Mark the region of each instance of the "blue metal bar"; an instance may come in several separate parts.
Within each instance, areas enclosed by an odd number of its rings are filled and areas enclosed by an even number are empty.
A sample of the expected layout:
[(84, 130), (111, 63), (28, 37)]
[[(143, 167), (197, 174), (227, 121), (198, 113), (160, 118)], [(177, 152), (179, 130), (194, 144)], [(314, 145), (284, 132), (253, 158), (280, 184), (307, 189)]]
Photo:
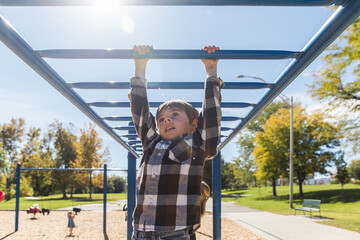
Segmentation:
[(212, 161), (212, 177), (213, 197), (213, 239), (218, 240), (222, 239), (221, 238), (221, 152), (220, 151)]
[(234, 121), (243, 120), (243, 118), (242, 117), (228, 116), (223, 116), (221, 120), (222, 121)]
[[(83, 89), (130, 89), (130, 82), (79, 82), (77, 83), (68, 83), (68, 86), (72, 88)], [(204, 89), (204, 82), (147, 82), (147, 89)], [(270, 83), (250, 82), (225, 82), (223, 89), (256, 89), (271, 88), (274, 84)]]
[[(101, 5), (120, 6), (152, 5), (163, 6), (180, 6), (184, 5), (201, 6), (321, 6), (338, 5), (342, 4), (345, 0), (201, 0), (203, 1), (195, 0), (150, 0), (114, 0), (112, 1), (101, 1)], [(97, 2), (93, 0), (24, 0), (0, 0), (0, 6), (96, 6)]]
[(15, 215), (15, 232), (17, 232), (19, 227), (19, 207), (20, 189), (20, 178), (21, 170), (20, 172), (21, 164), (19, 163), (17, 164), (16, 173), (16, 198)]
[[(32, 171), (33, 170), (51, 171), (104, 171), (104, 169), (102, 168), (21, 168), (21, 171), (26, 170)], [(127, 169), (113, 168), (107, 168), (107, 171), (127, 171)]]
[(32, 48), (1, 15), (0, 18), (0, 39), (3, 43), (42, 77), (72, 103), (81, 111), (93, 121), (108, 134), (136, 157), (138, 158), (140, 156), (129, 146), (99, 117), (97, 113), (87, 106), (83, 99), (73, 90), (67, 87), (66, 83), (58, 73), (40, 57)]
[[(113, 127), (113, 129), (120, 130), (124, 130), (128, 131), (131, 130), (135, 130), (135, 127), (133, 126), (117, 126)], [(225, 127), (221, 127), (221, 131), (226, 131), (233, 130), (233, 128)]]
[(130, 116), (126, 117), (128, 116), (121, 117), (123, 116), (114, 116), (110, 117), (106, 117), (102, 118), (103, 120), (114, 121), (128, 121), (126, 122), (132, 121), (132, 117)]
[[(103, 120), (114, 121), (132, 121), (132, 117), (126, 117), (115, 116), (111, 117), (106, 117), (102, 118)], [(223, 116), (221, 121), (236, 121), (244, 119), (242, 117), (230, 116)]]
[[(130, 102), (121, 102), (114, 101), (110, 102), (96, 102), (88, 103), (89, 106), (98, 107), (112, 107), (129, 108), (130, 106)], [(221, 108), (239, 108), (254, 107), (257, 105), (256, 104), (240, 102), (225, 102), (221, 103)], [(189, 102), (193, 107), (197, 108), (201, 108), (202, 106), (202, 102)], [(159, 106), (164, 102), (150, 102), (149, 105), (154, 108)]]
[(112, 50), (102, 49), (53, 49), (49, 50), (37, 50), (36, 53), (41, 57), (46, 58), (69, 59), (142, 59), (146, 58), (153, 59), (267, 59), (282, 59), (297, 58), (302, 54), (299, 52), (276, 50), (220, 50), (214, 53), (210, 54), (202, 50), (153, 50), (145, 55), (140, 55), (136, 52), (132, 50), (124, 50), (116, 49)]
[(137, 149), (138, 148), (142, 148), (142, 145), (132, 145), (133, 148)]
[(245, 118), (233, 131), (226, 140), (225, 140), (219, 145), (218, 150), (220, 150), (225, 146), (252, 120), (270, 103), (308, 66), (355, 20), (360, 16), (360, 1), (356, 0), (351, 0), (342, 7), (339, 7), (338, 9), (307, 44), (302, 51), (303, 53), (298, 60), (293, 60), (287, 68), (281, 74), (277, 79), (273, 87), (248, 114)]
[(127, 130), (127, 131), (131, 130), (135, 130), (135, 127), (129, 126), (119, 126), (115, 127), (111, 127), (114, 129), (119, 130)]
[[(132, 215), (134, 211), (135, 207), (136, 197), (136, 160), (133, 155), (132, 156), (129, 152), (128, 157), (128, 192), (127, 205), (128, 209), (127, 210), (127, 240), (131, 240), (132, 230), (133, 232), (132, 225), (133, 219)], [(128, 134), (133, 134), (136, 132), (133, 130), (129, 130)], [(129, 126), (133, 126), (133, 122), (129, 122)]]
[(104, 170), (103, 168), (104, 173), (103, 188), (103, 232), (106, 233), (106, 214), (107, 208), (106, 210), (107, 204), (107, 163), (104, 164)]
[(139, 136), (135, 133), (136, 134), (127, 134), (121, 135), (121, 137), (128, 138), (129, 138), (130, 141), (130, 138), (134, 138), (134, 139), (138, 137)]
[(132, 141), (127, 141), (127, 143), (131, 145), (132, 144), (137, 144), (142, 142), (139, 140), (130, 140)]

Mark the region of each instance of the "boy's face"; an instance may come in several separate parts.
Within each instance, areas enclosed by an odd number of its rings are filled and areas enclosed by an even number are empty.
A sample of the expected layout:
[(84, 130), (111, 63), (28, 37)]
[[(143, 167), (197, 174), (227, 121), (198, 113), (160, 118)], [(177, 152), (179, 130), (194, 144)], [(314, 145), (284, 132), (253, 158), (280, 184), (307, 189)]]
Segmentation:
[(161, 111), (157, 122), (159, 133), (163, 139), (167, 140), (171, 140), (180, 135), (193, 133), (195, 131), (197, 124), (197, 120), (193, 120), (193, 121), (190, 125), (189, 120), (189, 119), (187, 115), (184, 111), (178, 109), (174, 109), (168, 108)]

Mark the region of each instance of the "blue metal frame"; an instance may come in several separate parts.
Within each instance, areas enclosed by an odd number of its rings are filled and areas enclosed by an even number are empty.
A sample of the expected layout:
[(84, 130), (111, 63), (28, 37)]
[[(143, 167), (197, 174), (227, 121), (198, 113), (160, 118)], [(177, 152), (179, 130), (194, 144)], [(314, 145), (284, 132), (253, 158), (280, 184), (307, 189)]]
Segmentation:
[[(130, 239), (131, 230), (132, 212), (135, 206), (135, 190), (136, 158), (140, 157), (141, 152), (138, 148), (139, 141), (131, 126), (110, 127), (105, 121), (126, 121), (132, 123), (130, 116), (99, 116), (91, 107), (129, 107), (129, 102), (99, 102), (87, 103), (72, 89), (129, 89), (129, 82), (91, 83), (86, 82), (78, 83), (66, 83), (57, 72), (52, 69), (43, 58), (90, 59), (110, 59), (115, 58), (120, 59), (147, 58), (170, 59), (200, 59), (204, 58), (233, 59), (293, 59), (283, 72), (279, 75), (274, 84), (256, 83), (226, 83), (224, 89), (258, 89), (269, 88), (265, 95), (255, 104), (234, 102), (228, 103), (222, 103), (222, 107), (240, 108), (253, 107), (245, 116), (224, 116), (221, 121), (238, 121), (237, 126), (232, 129), (222, 128), (222, 131), (233, 131), (227, 136), (221, 134), (221, 138), (225, 138), (218, 146), (219, 152), (225, 146), (254, 118), (270, 103), (312, 62), (360, 15), (360, 1), (356, 0), (251, 0), (205, 0), (201, 1), (195, 0), (116, 0), (105, 2), (111, 5), (149, 5), (178, 6), (182, 5), (195, 6), (320, 6), (340, 5), (338, 9), (300, 52), (296, 51), (261, 50), (222, 50), (210, 55), (198, 50), (154, 50), (146, 56), (139, 56), (131, 50), (78, 49), (50, 50), (34, 50), (0, 15), (0, 40), (10, 49), (92, 120), (124, 147), (129, 151), (128, 158), (128, 239)], [(221, 239), (221, 159), (220, 154), (213, 160), (214, 224), (214, 239)], [(95, 4), (93, 0), (0, 0), (0, 6), (83, 6)], [(195, 82), (190, 83), (184, 82), (165, 82), (155, 83), (148, 82), (148, 89), (203, 89), (203, 83)], [(119, 135), (113, 130), (126, 130), (127, 134)], [(161, 103), (153, 102), (150, 107), (158, 107)], [(194, 107), (201, 107), (201, 103), (195, 102)]]
[(104, 185), (103, 190), (103, 232), (106, 233), (106, 216), (107, 194), (107, 172), (110, 171), (129, 171), (126, 169), (111, 168), (111, 169), (107, 168), (107, 163), (104, 164), (104, 168), (21, 168), (21, 164), (19, 163), (17, 164), (16, 173), (16, 197), (15, 218), (15, 232), (18, 231), (19, 219), (19, 206), (20, 190), (20, 186), (21, 170), (26, 171), (104, 171), (104, 175), (103, 182)]
[[(345, 0), (200, 0), (186, 0), (188, 1), (180, 0), (150, 0), (152, 1), (144, 0), (114, 0), (104, 4), (115, 5), (126, 5), (130, 6), (147, 5), (174, 6), (185, 5), (208, 6), (321, 6), (340, 5), (347, 1)], [(89, 6), (94, 5), (94, 1), (90, 0), (38, 0), (34, 1), (22, 0), (0, 0), (0, 6)]]
[(104, 170), (103, 187), (103, 232), (106, 233), (106, 221), (107, 203), (107, 163), (104, 164)]

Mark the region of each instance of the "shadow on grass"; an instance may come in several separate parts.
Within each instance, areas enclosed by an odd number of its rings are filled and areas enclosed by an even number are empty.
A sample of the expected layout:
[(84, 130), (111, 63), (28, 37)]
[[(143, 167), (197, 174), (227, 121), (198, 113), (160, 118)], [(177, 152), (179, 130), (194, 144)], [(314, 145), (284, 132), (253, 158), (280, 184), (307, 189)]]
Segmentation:
[[(321, 200), (321, 203), (335, 203), (339, 202), (346, 203), (356, 202), (359, 201), (360, 197), (360, 193), (359, 189), (345, 189), (341, 193), (341, 189), (333, 190), (326, 190), (316, 191), (304, 192), (304, 198), (300, 198), (299, 194), (294, 194), (294, 202), (300, 204), (302, 203), (302, 199), (317, 199)], [(255, 198), (255, 200), (263, 200), (282, 201), (286, 201), (289, 199), (289, 195), (287, 193), (286, 195), (282, 195), (274, 197), (272, 196), (261, 196)]]
[[(75, 202), (92, 202), (102, 200), (102, 198), (94, 198), (90, 199), (87, 197), (72, 197), (74, 198), (69, 197), (67, 198), (47, 198), (39, 201), (42, 202), (59, 201), (69, 200)], [(31, 201), (33, 201), (32, 199)]]

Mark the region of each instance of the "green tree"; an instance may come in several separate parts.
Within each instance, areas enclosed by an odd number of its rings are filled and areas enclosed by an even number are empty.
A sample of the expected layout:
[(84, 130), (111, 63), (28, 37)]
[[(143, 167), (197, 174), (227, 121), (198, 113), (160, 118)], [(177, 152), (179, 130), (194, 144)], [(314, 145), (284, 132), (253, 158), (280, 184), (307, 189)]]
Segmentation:
[(360, 160), (351, 160), (353, 161), (349, 164), (349, 168), (350, 176), (355, 179), (360, 180)]
[(234, 167), (234, 163), (229, 162), (225, 162), (223, 158), (221, 164), (222, 164), (221, 175), (221, 181), (222, 189), (233, 189), (235, 185)]
[[(331, 164), (333, 155), (330, 150), (339, 146), (339, 137), (337, 128), (325, 120), (325, 115), (320, 113), (314, 114), (308, 114), (298, 104), (294, 106), (294, 121), (293, 125), (294, 129), (294, 170), (299, 186), (299, 195), (303, 197), (302, 185), (306, 177), (317, 172), (323, 174), (327, 172), (326, 168)], [(257, 164), (256, 176), (258, 180), (264, 179), (272, 181), (273, 187), (273, 195), (276, 196), (276, 189), (275, 182), (278, 177), (288, 175), (289, 151), (289, 111), (285, 109), (280, 109), (270, 117), (263, 127), (265, 132), (258, 132), (255, 140), (256, 146), (253, 153)]]
[(341, 152), (336, 155), (338, 155), (335, 160), (335, 165), (337, 169), (336, 178), (340, 183), (342, 187), (342, 194), (343, 192), (343, 188), (344, 184), (349, 182), (350, 178), (350, 176), (347, 168), (347, 164), (344, 159), (344, 153)]
[[(41, 129), (39, 128), (30, 128), (26, 136), (26, 141), (24, 146), (20, 153), (22, 153), (21, 160), (22, 167), (31, 168), (48, 168), (52, 167), (52, 161), (48, 158), (46, 154), (41, 154), (41, 139), (40, 141)], [(49, 195), (52, 183), (51, 180), (51, 172), (45, 171), (25, 171), (24, 174), (27, 178), (30, 184), (33, 189), (35, 195)]]
[(6, 158), (6, 154), (2, 146), (2, 144), (0, 141), (0, 189), (3, 190), (6, 188), (6, 179), (5, 177), (8, 171), (8, 162)]
[[(73, 125), (71, 123), (69, 128), (64, 127), (62, 123), (55, 121), (51, 126), (51, 133), (48, 137), (50, 140), (52, 135), (55, 149), (55, 153), (54, 166), (56, 168), (69, 168), (75, 160), (77, 156), (76, 142), (77, 138), (72, 132)], [(53, 179), (55, 179), (56, 183), (60, 188), (63, 194), (63, 198), (67, 198), (66, 190), (68, 186), (72, 181), (71, 173), (67, 171), (63, 171), (59, 172), (53, 172)], [(49, 146), (48, 140), (44, 141), (44, 146)], [(51, 151), (47, 153), (51, 155)]]
[(10, 123), (6, 124), (0, 125), (0, 141), (2, 144), (8, 160), (9, 162), (6, 175), (6, 200), (10, 200), (12, 196), (11, 190), (11, 186), (15, 181), (15, 173), (16, 163), (19, 159), (18, 158), (20, 151), (21, 144), (23, 140), (25, 132), (25, 122), (23, 118), (16, 119), (12, 118)]
[(314, 82), (310, 87), (310, 92), (313, 97), (322, 101), (327, 101), (333, 109), (340, 108), (340, 109), (345, 108), (352, 110), (356, 115), (352, 117), (348, 114), (343, 114), (347, 111), (342, 110), (342, 114), (336, 116), (346, 124), (346, 126), (342, 128), (346, 134), (348, 140), (352, 143), (354, 152), (360, 152), (360, 122), (358, 114), (360, 109), (360, 63), (360, 17), (340, 36), (339, 41), (338, 41), (333, 44), (326, 50), (326, 54), (323, 58), (325, 65), (316, 73)]
[(238, 157), (234, 161), (236, 165), (234, 172), (236, 180), (239, 186), (254, 185), (256, 180), (254, 176), (256, 168), (253, 155), (252, 155), (255, 145), (255, 137), (257, 132), (264, 132), (263, 126), (273, 113), (282, 108), (289, 108), (289, 105), (283, 101), (278, 101), (270, 104), (252, 121), (248, 124), (246, 128), (240, 133), (237, 141), (238, 147)]
[(276, 189), (276, 182), (279, 177), (286, 172), (287, 168), (288, 150), (288, 141), (283, 141), (289, 139), (289, 131), (288, 116), (284, 113), (289, 111), (284, 109), (280, 109), (274, 114), (270, 116), (270, 117), (263, 126), (264, 131), (259, 131), (256, 135), (255, 141), (256, 145), (253, 151), (253, 153), (257, 167), (255, 175), (258, 180), (268, 180), (271, 182), (273, 189), (273, 196), (277, 196)]
[[(91, 168), (101, 168), (106, 161), (109, 155), (108, 147), (103, 149), (103, 140), (99, 136), (95, 129), (95, 125), (90, 124), (88, 128), (79, 130), (81, 131), (80, 141), (77, 144), (77, 157), (74, 163), (74, 167)], [(92, 178), (93, 171), (89, 171), (84, 174), (88, 174), (88, 180), (90, 192), (90, 200), (92, 197), (92, 192), (93, 184), (98, 186), (102, 184), (101, 180), (94, 182)], [(78, 173), (75, 181), (79, 183), (87, 183), (84, 182), (86, 178), (83, 173)]]

